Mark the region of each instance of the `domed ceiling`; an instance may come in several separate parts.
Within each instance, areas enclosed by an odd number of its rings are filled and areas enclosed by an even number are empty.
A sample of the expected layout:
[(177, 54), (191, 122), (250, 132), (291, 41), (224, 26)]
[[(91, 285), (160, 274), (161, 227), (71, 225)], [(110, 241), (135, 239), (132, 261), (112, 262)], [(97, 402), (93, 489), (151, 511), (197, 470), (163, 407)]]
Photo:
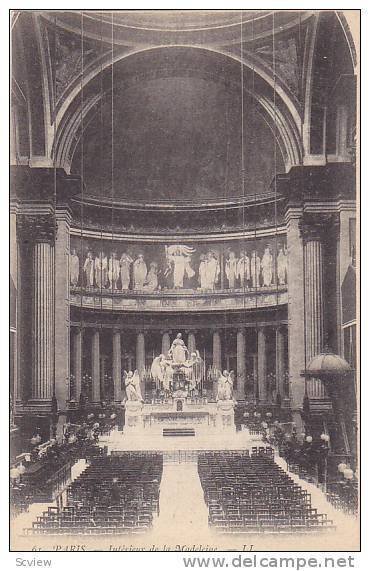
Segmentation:
[[(193, 200), (197, 202), (227, 199), (266, 192), (275, 174), (285, 170), (282, 155), (271, 130), (257, 110), (257, 104), (244, 95), (244, 142), (242, 146), (242, 106), (240, 89), (211, 80), (194, 77), (172, 77), (142, 79), (134, 85), (114, 85), (114, 92), (106, 95), (102, 103), (97, 106), (94, 115), (84, 127), (84, 134), (75, 152), (72, 164), (72, 173), (83, 173), (86, 194), (114, 200), (156, 202), (161, 201)], [(242, 176), (242, 147), (244, 152), (245, 182), (243, 191)]]
[(249, 40), (264, 37), (270, 35), (273, 25), (276, 30), (283, 31), (306, 20), (313, 14), (309, 11), (303, 11), (283, 10), (279, 11), (259, 10), (250, 11), (244, 10), (154, 10), (150, 11), (142, 10), (97, 11), (58, 10), (42, 13), (44, 17), (64, 29), (81, 33), (81, 26), (83, 20), (83, 30), (86, 37), (105, 40), (109, 42), (113, 39), (115, 44), (128, 45), (142, 43), (149, 45), (155, 43), (165, 44), (175, 42), (179, 44), (200, 44), (205, 41), (221, 44), (239, 42), (241, 33), (245, 40)]

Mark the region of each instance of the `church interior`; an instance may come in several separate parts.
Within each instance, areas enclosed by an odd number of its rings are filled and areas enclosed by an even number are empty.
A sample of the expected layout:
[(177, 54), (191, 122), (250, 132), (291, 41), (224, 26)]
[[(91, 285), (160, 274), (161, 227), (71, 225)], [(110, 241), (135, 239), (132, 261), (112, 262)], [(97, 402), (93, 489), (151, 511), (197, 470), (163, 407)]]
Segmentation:
[(356, 240), (356, 145), (358, 53), (345, 11), (188, 11), (12, 11), (11, 25), (10, 362), (11, 519), (15, 530), (14, 545), (27, 546), (37, 537), (47, 542), (57, 535), (111, 543), (122, 535), (148, 544), (158, 538), (177, 544), (179, 535), (211, 542), (215, 533), (223, 546), (243, 543), (247, 537), (269, 537), (269, 545), (298, 536), (318, 547), (329, 543), (343, 527), (352, 526), (346, 542), (357, 541), (358, 483), (357, 291)]

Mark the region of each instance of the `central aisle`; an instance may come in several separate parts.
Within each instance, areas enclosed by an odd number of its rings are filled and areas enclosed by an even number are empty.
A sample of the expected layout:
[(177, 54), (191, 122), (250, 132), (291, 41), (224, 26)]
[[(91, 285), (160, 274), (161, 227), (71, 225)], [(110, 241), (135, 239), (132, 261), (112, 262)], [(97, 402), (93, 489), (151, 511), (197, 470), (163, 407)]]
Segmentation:
[(192, 541), (199, 542), (200, 538), (204, 542), (212, 537), (208, 525), (208, 511), (204, 499), (196, 462), (175, 464), (169, 463), (164, 465), (161, 483), (159, 502), (160, 510), (159, 517), (154, 521), (153, 536), (172, 543), (188, 543)]

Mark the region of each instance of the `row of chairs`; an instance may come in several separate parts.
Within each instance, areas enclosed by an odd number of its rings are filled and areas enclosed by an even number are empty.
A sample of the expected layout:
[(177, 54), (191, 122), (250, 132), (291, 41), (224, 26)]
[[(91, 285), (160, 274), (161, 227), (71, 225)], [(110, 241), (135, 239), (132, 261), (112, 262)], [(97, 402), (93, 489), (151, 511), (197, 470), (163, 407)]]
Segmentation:
[(79, 534), (115, 534), (142, 533), (148, 530), (153, 524), (153, 519), (159, 512), (159, 489), (163, 468), (163, 458), (160, 454), (152, 453), (144, 455), (140, 453), (129, 453), (118, 456), (108, 456), (95, 458), (82, 474), (67, 488), (67, 505), (63, 507), (50, 506), (46, 511), (33, 522), (32, 527), (25, 530), (26, 534), (38, 535), (49, 534), (62, 535)]
[(310, 494), (293, 481), (284, 470), (275, 463), (273, 450), (269, 447), (254, 447), (251, 452), (233, 452), (227, 453), (208, 452), (198, 455), (198, 470), (206, 504), (209, 510), (209, 524), (218, 531), (224, 533), (284, 533), (309, 532), (333, 528), (333, 522), (327, 518), (327, 514), (320, 514), (312, 507)]

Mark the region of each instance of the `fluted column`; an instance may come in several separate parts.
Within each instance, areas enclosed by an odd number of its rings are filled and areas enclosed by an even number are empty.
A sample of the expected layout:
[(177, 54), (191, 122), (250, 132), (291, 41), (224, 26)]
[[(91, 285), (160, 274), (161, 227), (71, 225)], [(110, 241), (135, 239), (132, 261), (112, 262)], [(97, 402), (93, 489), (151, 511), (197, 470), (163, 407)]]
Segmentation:
[(267, 400), (266, 374), (266, 335), (264, 327), (259, 327), (258, 330), (257, 361), (258, 375), (258, 386), (259, 400), (263, 402)]
[(96, 403), (100, 402), (101, 398), (100, 383), (100, 334), (99, 330), (94, 330), (92, 337), (91, 349), (92, 369), (92, 402)]
[(221, 371), (222, 367), (221, 350), (221, 339), (219, 331), (217, 331), (217, 330), (213, 332), (213, 367)]
[(275, 369), (276, 373), (277, 392), (279, 393), (282, 400), (286, 396), (284, 393), (284, 376), (285, 372), (284, 361), (284, 332), (282, 327), (276, 327), (276, 336), (275, 343), (276, 351), (275, 349), (276, 365)]
[(38, 242), (34, 245), (33, 266), (33, 357), (32, 400), (39, 401), (44, 401), (51, 400), (53, 393), (53, 378), (54, 374), (53, 351), (54, 323), (53, 281), (54, 263), (54, 249), (50, 243)]
[(16, 210), (11, 207), (10, 216), (10, 276), (12, 287), (10, 294), (11, 311), (10, 320), (10, 329), (13, 340), (13, 350), (9, 356), (12, 361), (10, 370), (13, 374), (11, 387), (13, 403), (14, 406), (21, 396), (21, 392), (19, 382), (20, 381), (18, 368), (19, 350), (19, 342), (18, 315), (20, 310), (19, 301), (19, 285), (18, 266), (20, 261), (19, 256), (19, 245), (17, 242), (17, 233)]
[(244, 400), (245, 398), (244, 388), (246, 377), (246, 345), (245, 330), (240, 328), (237, 332), (237, 392), (239, 400)]
[[(323, 232), (329, 231), (328, 218), (319, 218), (306, 215), (302, 218), (301, 229), (304, 247), (305, 304), (305, 327), (306, 349), (306, 365), (308, 365), (312, 358), (323, 351), (324, 328), (323, 283)], [(308, 396), (319, 398), (325, 395), (323, 382), (318, 379), (313, 379), (308, 381)]]
[(82, 332), (82, 328), (78, 327), (74, 330), (73, 341), (73, 372), (75, 379), (75, 398), (78, 402), (81, 394), (82, 384)]
[(65, 381), (69, 374), (70, 368), (70, 314), (69, 291), (69, 281), (70, 271), (69, 267), (70, 255), (70, 235), (69, 235), (71, 216), (68, 208), (60, 206), (58, 206), (55, 213), (57, 225), (57, 231), (55, 245), (55, 345), (56, 349), (55, 354), (55, 394), (58, 404), (59, 410), (65, 410), (68, 397), (67, 390), (68, 386)]
[(137, 335), (136, 346), (136, 368), (139, 372), (140, 380), (141, 391), (144, 398), (145, 388), (145, 383), (143, 377), (143, 373), (145, 369), (145, 337), (143, 332), (139, 332)]
[(162, 354), (166, 356), (167, 356), (168, 352), (170, 349), (171, 344), (170, 341), (170, 336), (168, 332), (164, 332), (162, 336)]
[(120, 331), (113, 331), (113, 374), (114, 396), (114, 400), (119, 403), (122, 399), (121, 388), (121, 335)]
[(196, 343), (195, 336), (194, 332), (190, 331), (188, 335), (187, 346), (190, 354), (196, 350)]
[(54, 389), (54, 327), (55, 323), (54, 304), (54, 259), (55, 219), (51, 215), (28, 219), (30, 233), (33, 233), (34, 242), (33, 249), (33, 261), (32, 332), (32, 396), (31, 403), (36, 409), (49, 411)]
[(302, 419), (301, 415), (304, 397), (305, 387), (305, 383), (301, 373), (305, 366), (305, 335), (304, 312), (303, 255), (303, 245), (300, 233), (299, 224), (302, 214), (302, 209), (290, 207), (287, 212), (285, 219), (287, 227), (287, 243), (288, 263), (287, 272), (288, 294), (288, 360), (289, 378), (291, 390), (291, 404), (293, 419), (297, 427), (298, 433), (302, 428)]

